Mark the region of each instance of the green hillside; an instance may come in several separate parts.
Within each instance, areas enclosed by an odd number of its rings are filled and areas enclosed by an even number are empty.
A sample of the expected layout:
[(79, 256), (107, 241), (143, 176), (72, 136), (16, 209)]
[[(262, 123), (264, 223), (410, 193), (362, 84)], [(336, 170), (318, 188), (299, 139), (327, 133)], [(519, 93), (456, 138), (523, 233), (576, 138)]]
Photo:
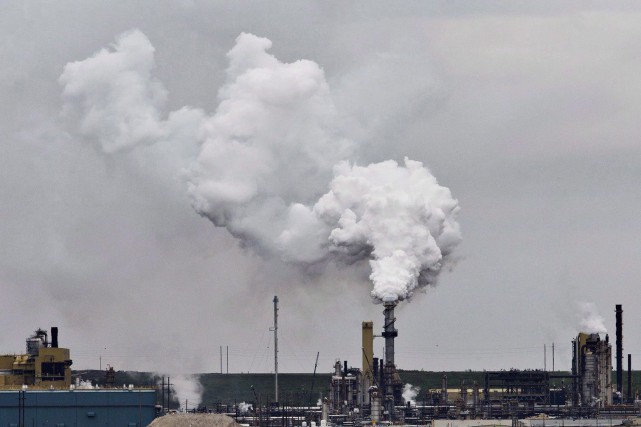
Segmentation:
[[(212, 408), (219, 403), (229, 403), (252, 402), (257, 398), (264, 402), (272, 401), (274, 397), (274, 374), (229, 374), (207, 373), (197, 375), (203, 387), (202, 405)], [(318, 374), (313, 379), (313, 374), (299, 373), (284, 373), (279, 375), (280, 401), (295, 405), (308, 405), (311, 393), (311, 404), (315, 404), (320, 395), (327, 396), (331, 374), (326, 373)], [(403, 383), (409, 383), (416, 387), (420, 387), (419, 399), (423, 398), (423, 393), (432, 389), (440, 389), (443, 374), (447, 375), (449, 388), (458, 388), (464, 380), (469, 389), (475, 380), (482, 388), (484, 381), (484, 371), (474, 371), (437, 372), (429, 371), (402, 371), (399, 374)], [(151, 373), (117, 371), (115, 385), (120, 387), (124, 384), (134, 384), (138, 386), (153, 386), (160, 384), (161, 378)], [(104, 385), (105, 381), (105, 373), (100, 371), (73, 372), (84, 380), (91, 380), (93, 384)], [(633, 388), (635, 384), (641, 384), (641, 371), (633, 371)], [(551, 385), (561, 385), (561, 380), (551, 379)], [(310, 393), (313, 380), (314, 384), (314, 392)], [(627, 372), (624, 376), (624, 381), (627, 381)], [(568, 374), (562, 372), (556, 374)]]

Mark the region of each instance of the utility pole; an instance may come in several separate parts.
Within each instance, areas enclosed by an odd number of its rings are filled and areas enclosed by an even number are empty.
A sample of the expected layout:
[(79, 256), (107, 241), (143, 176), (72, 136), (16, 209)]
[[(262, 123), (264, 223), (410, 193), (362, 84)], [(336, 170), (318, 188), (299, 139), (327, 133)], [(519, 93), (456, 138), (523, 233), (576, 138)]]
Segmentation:
[(222, 349), (222, 344), (220, 347), (220, 370), (221, 376), (223, 373), (223, 366)]
[(229, 374), (229, 346), (226, 346), (226, 373)]
[(278, 376), (278, 304), (279, 300), (277, 296), (274, 296), (273, 302), (274, 304), (274, 328), (273, 326), (274, 334), (274, 360), (275, 382), (275, 400), (277, 403), (279, 399)]

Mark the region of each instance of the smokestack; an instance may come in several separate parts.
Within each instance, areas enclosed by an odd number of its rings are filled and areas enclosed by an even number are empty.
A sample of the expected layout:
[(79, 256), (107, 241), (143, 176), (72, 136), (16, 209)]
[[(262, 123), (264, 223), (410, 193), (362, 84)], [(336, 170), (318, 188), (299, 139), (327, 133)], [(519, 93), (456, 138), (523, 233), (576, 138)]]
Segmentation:
[(385, 339), (385, 365), (394, 365), (394, 340), (398, 335), (398, 331), (394, 328), (395, 324), (394, 309), (396, 305), (395, 301), (384, 303), (384, 329), (382, 335)]
[(628, 362), (627, 383), (627, 402), (629, 403), (633, 403), (632, 396), (632, 363), (631, 354), (628, 354)]
[(395, 328), (395, 322), (394, 309), (397, 303), (396, 301), (386, 301), (384, 304), (384, 329), (382, 335), (385, 339), (385, 366), (384, 370), (385, 374), (385, 408), (389, 415), (388, 421), (393, 421), (394, 403), (393, 374), (395, 370), (394, 355), (394, 340), (397, 336), (398, 332)]
[(622, 326), (623, 328), (622, 315), (623, 311), (622, 309), (622, 305), (619, 304), (615, 306), (616, 318), (616, 349), (617, 389), (618, 393), (622, 393), (623, 389), (622, 385), (623, 385), (623, 342)]
[(379, 363), (378, 358), (374, 357), (373, 360), (372, 364), (373, 370), (373, 377), (378, 383), (378, 374), (379, 370), (378, 369), (378, 365)]
[(51, 330), (51, 347), (54, 348), (58, 348), (58, 328), (56, 327), (52, 327)]

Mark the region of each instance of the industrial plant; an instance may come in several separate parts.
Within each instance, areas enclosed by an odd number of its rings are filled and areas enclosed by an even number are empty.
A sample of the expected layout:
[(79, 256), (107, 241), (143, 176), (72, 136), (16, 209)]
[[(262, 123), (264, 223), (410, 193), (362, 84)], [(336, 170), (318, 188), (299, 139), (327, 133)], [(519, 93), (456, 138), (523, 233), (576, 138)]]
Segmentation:
[[(144, 388), (131, 386), (117, 387), (113, 383), (100, 388), (72, 381), (70, 350), (58, 346), (58, 327), (51, 327), (51, 342), (47, 331), (39, 329), (26, 339), (26, 353), (22, 354), (0, 355), (0, 425), (16, 427), (50, 425), (61, 427), (98, 425), (105, 426), (145, 426), (152, 422), (156, 415), (156, 388)], [(107, 373), (114, 372), (108, 369)]]
[[(359, 367), (350, 366), (347, 361), (335, 360), (327, 393), (315, 402), (302, 406), (278, 400), (278, 298), (274, 296), (274, 398), (261, 398), (252, 387), (255, 400), (250, 402), (220, 404), (214, 409), (198, 408), (203, 412), (225, 413), (241, 424), (262, 427), (307, 427), (385, 425), (430, 425), (434, 427), (468, 427), (486, 425), (503, 425), (515, 427), (636, 425), (641, 408), (632, 387), (631, 357), (628, 353), (627, 386), (623, 388), (623, 311), (621, 305), (616, 305), (616, 381), (613, 381), (612, 346), (609, 336), (591, 332), (581, 332), (571, 341), (572, 367), (570, 372), (539, 370), (517, 370), (483, 371), (482, 375), (453, 382), (443, 373), (440, 388), (426, 390), (416, 399), (406, 397), (400, 369), (395, 362), (395, 340), (398, 335), (395, 314), (396, 302), (384, 302), (381, 333), (376, 335), (373, 321), (362, 321), (361, 338), (362, 359)], [(47, 424), (53, 422), (58, 426), (124, 425), (144, 427), (160, 415), (171, 413), (168, 395), (166, 404), (164, 377), (162, 385), (162, 401), (158, 402), (159, 391), (154, 388), (115, 387), (112, 373), (104, 387), (80, 387), (72, 378), (70, 350), (58, 346), (58, 329), (53, 327), (50, 341), (48, 332), (40, 329), (26, 339), (26, 354), (0, 356), (0, 425), (17, 426)], [(381, 358), (374, 353), (374, 340), (376, 336), (384, 339), (384, 353)]]
[[(572, 372), (560, 372), (544, 370), (517, 370), (483, 371), (483, 381), (464, 380), (457, 384), (448, 384), (447, 375), (443, 375), (440, 390), (428, 390), (416, 401), (403, 399), (403, 384), (395, 360), (394, 340), (399, 335), (395, 325), (395, 302), (383, 303), (383, 322), (380, 336), (385, 341), (383, 358), (374, 355), (374, 321), (362, 322), (362, 364), (358, 367), (350, 366), (347, 361), (337, 360), (334, 365), (328, 394), (314, 406), (296, 407), (276, 402), (265, 404), (253, 402), (251, 411), (240, 414), (232, 407), (226, 407), (227, 413), (246, 423), (257, 426), (308, 425), (342, 425), (346, 426), (390, 424), (409, 425), (456, 426), (504, 425), (513, 426), (572, 426), (629, 425), (635, 424), (641, 409), (631, 383), (631, 355), (628, 355), (627, 388), (623, 389), (623, 336), (622, 305), (616, 305), (616, 382), (612, 382), (612, 346), (608, 334), (603, 337), (597, 333), (581, 332), (572, 341)], [(275, 323), (277, 310), (275, 298)]]
[[(598, 333), (579, 333), (571, 343), (573, 356), (571, 373), (566, 374), (541, 370), (505, 370), (484, 372), (484, 382), (463, 381), (452, 389), (444, 374), (440, 392), (427, 394), (422, 402), (411, 403), (403, 400), (401, 382), (394, 359), (394, 339), (399, 335), (395, 327), (394, 304), (384, 304), (382, 336), (385, 340), (385, 359), (377, 359), (373, 353), (373, 322), (362, 322), (362, 339), (363, 359), (361, 368), (348, 367), (347, 363), (336, 363), (331, 383), (331, 392), (324, 404), (328, 419), (340, 424), (354, 421), (372, 423), (384, 422), (418, 424), (437, 419), (518, 419), (544, 415), (561, 419), (594, 418), (604, 415), (622, 417), (640, 413), (632, 392), (631, 375), (631, 355), (628, 355), (628, 382), (625, 395), (623, 391), (623, 336), (622, 305), (616, 305), (616, 383), (612, 381), (612, 347), (608, 335), (602, 338)], [(555, 387), (553, 383), (562, 384)]]

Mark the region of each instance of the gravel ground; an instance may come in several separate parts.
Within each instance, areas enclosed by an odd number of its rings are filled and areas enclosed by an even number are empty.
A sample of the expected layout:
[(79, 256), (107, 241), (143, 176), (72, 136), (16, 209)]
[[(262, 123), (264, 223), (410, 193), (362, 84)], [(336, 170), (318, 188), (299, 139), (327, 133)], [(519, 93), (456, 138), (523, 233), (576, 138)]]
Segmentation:
[(188, 414), (179, 413), (175, 414), (168, 414), (155, 419), (148, 427), (231, 427), (238, 427), (239, 425), (232, 418), (225, 415), (217, 414)]

